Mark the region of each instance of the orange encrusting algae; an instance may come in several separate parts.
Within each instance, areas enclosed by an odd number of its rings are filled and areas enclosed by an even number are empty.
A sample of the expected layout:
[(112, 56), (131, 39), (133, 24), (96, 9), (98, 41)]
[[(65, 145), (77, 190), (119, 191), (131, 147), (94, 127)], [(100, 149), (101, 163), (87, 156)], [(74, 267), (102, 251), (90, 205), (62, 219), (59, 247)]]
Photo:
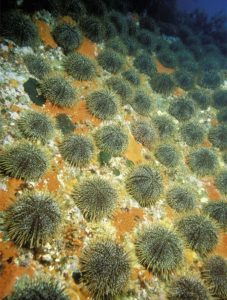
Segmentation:
[(129, 134), (129, 140), (128, 147), (123, 156), (129, 160), (133, 161), (135, 163), (142, 163), (144, 159), (143, 160), (142, 151), (143, 148), (141, 144), (137, 143), (137, 142), (131, 134)]
[(23, 182), (24, 181), (20, 180), (12, 178), (11, 180), (10, 178), (7, 184), (7, 189), (6, 191), (2, 190), (0, 190), (0, 211), (3, 211), (7, 209), (13, 202), (15, 198), (15, 194), (19, 188), (20, 186)]
[(78, 50), (78, 52), (93, 59), (95, 59), (98, 54), (98, 49), (95, 43), (94, 43), (89, 39), (85, 37), (84, 37), (83, 41), (81, 45)]
[(208, 194), (208, 198), (211, 200), (220, 200), (222, 198), (221, 195), (215, 186), (214, 179), (212, 178), (205, 178), (207, 179), (203, 179), (203, 185), (206, 190), (207, 194)]
[(219, 255), (225, 257), (223, 258), (227, 258), (227, 233), (223, 232), (222, 232), (220, 233), (219, 234), (219, 240), (218, 244), (215, 249), (214, 252), (215, 255)]
[(179, 87), (176, 87), (173, 93), (174, 96), (179, 97), (184, 96), (186, 94), (185, 90)]
[(36, 25), (37, 25), (40, 38), (46, 46), (48, 46), (52, 48), (56, 48), (57, 46), (57, 45), (53, 38), (51, 34), (51, 31), (49, 25), (45, 22), (41, 20), (36, 20)]
[(156, 59), (156, 66), (158, 73), (160, 73), (171, 74), (175, 72), (175, 69), (174, 68), (170, 68), (166, 67), (163, 65)]
[(119, 239), (121, 240), (124, 238), (124, 234), (127, 233), (132, 233), (133, 230), (137, 223), (138, 222), (144, 219), (144, 213), (142, 208), (132, 208), (129, 210), (119, 210), (115, 213), (114, 217), (113, 224), (117, 230), (117, 234)]
[(34, 271), (32, 267), (28, 267), (20, 266), (14, 263), (14, 259), (19, 256), (16, 248), (14, 244), (11, 242), (0, 242), (0, 262), (2, 270), (0, 270), (0, 299), (3, 299), (11, 293), (17, 279), (18, 278), (26, 274), (32, 276), (32, 275)]

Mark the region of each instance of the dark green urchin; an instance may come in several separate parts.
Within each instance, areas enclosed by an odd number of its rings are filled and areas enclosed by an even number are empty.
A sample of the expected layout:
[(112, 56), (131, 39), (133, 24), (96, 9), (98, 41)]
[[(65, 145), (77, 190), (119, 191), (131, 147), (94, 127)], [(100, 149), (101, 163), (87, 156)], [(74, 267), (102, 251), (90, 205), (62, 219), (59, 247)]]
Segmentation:
[(170, 207), (178, 212), (184, 212), (189, 211), (193, 209), (195, 205), (195, 196), (191, 189), (187, 187), (175, 186), (167, 192), (166, 199), (167, 197), (167, 202)]
[(132, 69), (130, 69), (122, 73), (122, 76), (127, 80), (133, 85), (134, 85), (138, 86), (140, 83), (140, 78), (139, 74), (136, 70)]
[(221, 85), (223, 81), (222, 77), (219, 72), (213, 71), (208, 71), (210, 72), (205, 72), (201, 74), (201, 77), (199, 83), (202, 87), (207, 88), (208, 88), (212, 89), (217, 88)]
[(115, 73), (114, 74), (121, 70), (124, 64), (124, 60), (122, 56), (118, 53), (115, 51), (111, 49), (106, 49), (99, 53), (97, 60), (99, 64), (100, 65), (101, 65), (103, 69), (111, 73)]
[(92, 16), (84, 16), (79, 20), (79, 24), (86, 37), (90, 39), (90, 40), (94, 42), (99, 43), (103, 41), (105, 36), (105, 28), (99, 18)]
[(206, 91), (202, 89), (195, 89), (190, 92), (189, 95), (198, 105), (201, 109), (205, 110), (206, 109), (210, 106), (211, 102), (211, 98), (207, 92), (208, 91)]
[(110, 39), (106, 42), (106, 47), (112, 49), (117, 52), (124, 56), (128, 54), (127, 48), (123, 41), (118, 37), (114, 37)]
[(159, 52), (157, 56), (157, 57), (161, 64), (162, 64), (166, 67), (171, 68), (175, 68), (177, 64), (177, 62), (176, 58), (174, 54), (175, 53), (170, 50), (166, 49), (165, 49), (161, 51), (159, 51)]
[(153, 104), (151, 99), (148, 95), (147, 93), (146, 93), (142, 90), (137, 90), (133, 98), (130, 102), (130, 103), (132, 107), (138, 114), (146, 116), (149, 115), (149, 114), (153, 108)]
[(110, 39), (116, 36), (117, 36), (117, 30), (115, 26), (106, 15), (105, 15), (102, 20), (103, 25), (105, 28), (105, 36), (106, 40)]
[(213, 106), (218, 109), (220, 108), (227, 107), (227, 90), (225, 89), (218, 89), (218, 90), (214, 92), (213, 97)]
[(173, 136), (176, 130), (176, 127), (173, 121), (169, 116), (165, 115), (161, 115), (153, 118), (153, 122), (154, 126), (158, 131), (159, 135), (161, 139), (165, 139), (169, 138)]
[(128, 145), (128, 137), (126, 133), (121, 129), (121, 127), (114, 125), (108, 125), (102, 127), (96, 131), (95, 136), (95, 141), (98, 148), (102, 151), (110, 153), (113, 155), (117, 156), (122, 154), (126, 149)]
[(127, 18), (121, 13), (113, 10), (109, 14), (109, 18), (111, 21), (115, 26), (117, 30), (117, 32), (123, 35), (127, 34), (128, 30)]
[(109, 239), (103, 239), (103, 240), (91, 243), (87, 246), (83, 250), (79, 260), (80, 265), (80, 269), (82, 273), (82, 278), (89, 292), (93, 299), (97, 300), (104, 299), (113, 299), (124, 290), (129, 280), (130, 275), (131, 271), (130, 262), (128, 255), (122, 247), (114, 241), (112, 241)]
[(154, 74), (149, 81), (150, 84), (153, 90), (158, 93), (165, 95), (169, 95), (174, 89), (175, 87), (175, 83), (171, 75), (165, 74), (160, 74), (156, 73), (158, 74)]
[(75, 203), (81, 211), (84, 217), (88, 221), (99, 221), (105, 217), (111, 216), (116, 204), (117, 200), (117, 192), (108, 181), (98, 177), (93, 177), (95, 178), (85, 180), (74, 188), (72, 196)]
[(209, 296), (205, 288), (202, 283), (198, 280), (194, 278), (190, 277), (182, 276), (171, 282), (171, 285), (168, 290), (167, 295), (167, 299), (170, 300), (208, 300)]
[(34, 46), (38, 43), (37, 42), (39, 39), (38, 35), (38, 31), (36, 27), (28, 16), (26, 16), (19, 12), (15, 10), (5, 14), (2, 16), (1, 23), (1, 34), (6, 37), (13, 40), (14, 42), (20, 46)]
[(65, 292), (63, 286), (57, 281), (47, 277), (37, 277), (32, 279), (28, 276), (24, 276), (17, 281), (11, 294), (11, 295), (6, 297), (7, 300), (52, 300), (50, 299), (59, 300), (71, 300)]
[(227, 202), (223, 200), (219, 200), (219, 201), (212, 202), (208, 202), (208, 203), (204, 205), (203, 210), (206, 213), (217, 222), (220, 226), (222, 228), (225, 230), (227, 227)]
[(56, 13), (56, 9), (60, 16), (71, 16), (74, 20), (79, 21), (77, 20), (86, 14), (86, 9), (83, 3), (79, 0), (57, 0), (59, 1), (53, 0), (49, 0), (52, 5), (51, 6), (53, 7), (54, 11), (54, 13)]
[(227, 170), (224, 170), (220, 172), (217, 176), (215, 180), (215, 183), (217, 187), (222, 194), (227, 195)]
[(216, 227), (210, 219), (205, 216), (201, 215), (196, 215), (192, 214), (184, 217), (176, 223), (177, 229), (182, 236), (186, 241), (189, 247), (190, 248), (202, 256), (206, 256), (210, 252), (212, 251), (217, 244), (218, 240), (218, 232)]
[(137, 34), (137, 38), (139, 42), (142, 46), (142, 48), (145, 48), (148, 52), (152, 52), (155, 48), (157, 40), (157, 35), (156, 37), (153, 33), (146, 29), (140, 29)]
[(202, 143), (205, 137), (205, 132), (204, 128), (198, 123), (196, 122), (189, 122), (181, 126), (180, 130), (181, 136), (184, 142), (189, 146), (195, 146)]
[(221, 123), (227, 123), (227, 107), (224, 107), (224, 108), (218, 111), (217, 114), (217, 120)]
[(151, 76), (156, 72), (156, 68), (155, 64), (152, 59), (150, 55), (146, 53), (141, 53), (136, 56), (133, 63), (135, 68), (142, 73), (147, 74), (145, 75)]
[(103, 90), (96, 91), (92, 93), (87, 97), (86, 101), (89, 111), (96, 117), (100, 119), (105, 120), (111, 119), (117, 114), (119, 105), (118, 102), (116, 95), (110, 91), (106, 89), (105, 91), (105, 89)]
[(129, 194), (143, 207), (150, 206), (156, 203), (163, 189), (162, 177), (158, 171), (152, 168), (148, 165), (141, 165), (139, 166), (134, 168), (129, 174), (126, 180), (126, 188)]
[(36, 141), (37, 140), (42, 141), (40, 142), (45, 143), (53, 137), (54, 131), (54, 126), (52, 121), (48, 115), (44, 113), (41, 113), (33, 111), (28, 111), (24, 113), (23, 113), (21, 117), (18, 122), (18, 126), (25, 138)]
[(222, 155), (223, 160), (226, 165), (227, 163), (227, 151), (224, 151)]
[(78, 48), (79, 48), (80, 45), (82, 41), (82, 36), (80, 31), (77, 26), (65, 23), (63, 23), (56, 26), (53, 31), (53, 36), (58, 45), (63, 48), (64, 51), (67, 52), (72, 51)]
[(76, 96), (76, 92), (75, 90), (67, 80), (60, 76), (55, 76), (44, 79), (44, 80), (41, 84), (41, 91), (44, 97), (49, 100), (52, 104), (63, 107), (69, 107), (73, 105), (77, 101)]
[(191, 59), (193, 60), (189, 60), (182, 62), (181, 61), (180, 68), (186, 71), (191, 73), (192, 74), (196, 74), (198, 70), (198, 65), (195, 60)]
[(91, 60), (87, 57), (77, 52), (75, 52), (68, 55), (67, 56), (64, 62), (64, 66), (67, 73), (71, 75), (74, 79), (82, 81), (83, 80), (92, 80), (94, 77), (96, 73), (96, 69), (95, 65), (92, 60)]
[(195, 113), (195, 108), (194, 104), (192, 100), (187, 98), (181, 98), (179, 99), (173, 100), (170, 104), (169, 109), (169, 113), (179, 121), (187, 121), (191, 119)]
[(30, 73), (39, 79), (42, 79), (51, 72), (51, 68), (47, 61), (41, 57), (37, 56), (33, 54), (28, 54), (23, 57), (26, 66)]
[(139, 46), (137, 40), (136, 41), (135, 37), (130, 36), (126, 35), (128, 36), (123, 36), (122, 38), (128, 50), (128, 55), (133, 56), (135, 56), (137, 53), (139, 49)]
[(221, 124), (215, 127), (211, 127), (210, 131), (209, 129), (208, 138), (210, 142), (211, 142), (213, 146), (218, 148), (221, 150), (226, 150), (227, 148), (227, 124)]
[(4, 231), (5, 230), (8, 237), (13, 241), (20, 247), (24, 247), (35, 248), (39, 247), (53, 236), (57, 229), (61, 221), (61, 212), (60, 208), (58, 204), (52, 195), (45, 193), (29, 192), (19, 197), (5, 212), (3, 220)]
[(197, 175), (202, 176), (214, 174), (218, 166), (218, 161), (217, 157), (212, 150), (205, 148), (200, 148), (190, 153), (188, 159), (188, 164), (192, 171), (196, 173)]
[(116, 76), (116, 77), (113, 76), (106, 80), (106, 82), (105, 82), (108, 88), (112, 89), (116, 94), (120, 96), (122, 104), (124, 105), (128, 103), (130, 100), (132, 96), (132, 90), (130, 85), (128, 82), (121, 78)]
[(27, 181), (33, 180), (37, 180), (42, 177), (42, 176), (46, 171), (48, 167), (49, 163), (48, 159), (45, 153), (38, 147), (34, 145), (27, 143), (20, 143), (20, 144), (7, 147), (0, 155), (0, 170), (3, 174), (19, 179), (23, 179)]
[(94, 151), (94, 147), (92, 141), (87, 137), (80, 135), (72, 135), (65, 137), (65, 138), (59, 146), (59, 150), (64, 160), (65, 160), (71, 165), (77, 167), (83, 167), (89, 163), (92, 158)]
[(169, 144), (160, 144), (155, 150), (155, 156), (158, 161), (165, 166), (169, 168), (174, 168), (179, 164), (180, 160), (180, 154), (178, 150), (173, 146)]
[(202, 275), (205, 282), (212, 296), (216, 299), (224, 300), (227, 299), (227, 264), (225, 260), (220, 256), (211, 256), (205, 263), (202, 270)]
[(178, 85), (185, 90), (191, 90), (194, 84), (194, 77), (192, 73), (186, 71), (180, 70), (174, 74), (176, 79), (177, 85)]
[(155, 129), (148, 122), (142, 121), (135, 121), (131, 123), (131, 131), (133, 135), (137, 142), (141, 143), (141, 144), (149, 149), (150, 149), (153, 147), (157, 140), (157, 133)]
[(179, 267), (183, 260), (183, 246), (182, 242), (178, 236), (173, 232), (165, 227), (161, 225), (154, 225), (154, 226), (146, 228), (140, 232), (138, 232), (136, 244), (136, 254), (141, 264), (154, 274), (163, 278), (167, 278)]

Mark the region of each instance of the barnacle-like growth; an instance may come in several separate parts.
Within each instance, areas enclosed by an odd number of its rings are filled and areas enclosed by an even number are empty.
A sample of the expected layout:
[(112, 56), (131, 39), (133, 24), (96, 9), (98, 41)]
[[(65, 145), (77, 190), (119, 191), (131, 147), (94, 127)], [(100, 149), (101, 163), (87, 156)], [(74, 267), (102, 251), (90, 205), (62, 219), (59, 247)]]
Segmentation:
[(183, 125), (182, 126), (180, 130), (183, 141), (189, 146), (195, 146), (202, 143), (205, 137), (205, 133), (204, 129), (201, 125), (196, 122), (189, 122)]
[(53, 36), (58, 45), (63, 48), (65, 52), (73, 51), (79, 47), (82, 41), (82, 36), (77, 26), (65, 23), (63, 23), (58, 25), (54, 28), (53, 35)]
[(64, 160), (65, 160), (71, 165), (77, 167), (83, 167), (89, 163), (93, 155), (94, 151), (94, 147), (92, 141), (87, 137), (80, 135), (72, 135), (65, 137), (65, 138), (59, 146), (59, 149), (62, 156)]
[(182, 276), (171, 282), (171, 285), (168, 290), (167, 295), (167, 299), (170, 300), (208, 300), (209, 296), (207, 291), (202, 282), (196, 279), (191, 277)]
[(210, 142), (211, 142), (213, 146), (218, 148), (221, 150), (226, 150), (227, 148), (227, 124), (221, 124), (215, 127), (211, 127), (210, 131), (209, 129), (208, 138)]
[(62, 77), (60, 76), (53, 76), (45, 79), (44, 80), (41, 85), (41, 89), (42, 93), (46, 99), (48, 99), (52, 104), (63, 107), (69, 107), (71, 106), (77, 101), (76, 96), (76, 92), (69, 82)]
[(178, 221), (176, 225), (179, 232), (186, 241), (189, 247), (196, 252), (202, 256), (205, 256), (212, 251), (217, 244), (218, 240), (218, 232), (216, 227), (212, 221), (208, 218), (206, 216), (200, 215), (191, 214), (182, 218), (182, 219)]
[(218, 161), (216, 156), (212, 150), (205, 148), (200, 148), (189, 154), (188, 161), (189, 166), (192, 170), (194, 172), (198, 175), (201, 176), (209, 175), (215, 173), (216, 170), (218, 165)]
[(190, 120), (195, 113), (195, 107), (193, 101), (190, 99), (185, 98), (181, 98), (172, 101), (169, 107), (169, 113), (179, 121), (186, 121)]
[(54, 128), (53, 123), (49, 116), (44, 113), (41, 113), (33, 111), (28, 111), (24, 113), (23, 113), (21, 117), (18, 122), (18, 125), (24, 137), (34, 141), (39, 140), (43, 143), (45, 143), (50, 139), (52, 138), (54, 132)]
[(2, 18), (1, 23), (1, 33), (6, 37), (13, 40), (14, 42), (20, 46), (33, 46), (37, 44), (38, 38), (38, 32), (36, 27), (33, 23), (29, 17), (15, 10), (5, 14)]
[(92, 41), (97, 43), (102, 42), (105, 36), (105, 28), (99, 18), (92, 16), (84, 16), (79, 20), (79, 24), (86, 37), (87, 37)]
[(124, 62), (123, 57), (118, 53), (115, 51), (111, 49), (106, 49), (99, 53), (97, 60), (99, 64), (100, 65), (101, 65), (103, 69), (111, 73), (115, 73), (114, 74), (121, 70), (122, 66), (123, 68)]
[(51, 279), (53, 278), (43, 277), (37, 277), (32, 279), (28, 276), (24, 276), (16, 282), (16, 284), (10, 296), (7, 297), (7, 300), (48, 300), (52, 299), (59, 300), (69, 300), (69, 296), (65, 293), (64, 288), (58, 281)]
[(96, 131), (95, 135), (95, 139), (97, 147), (102, 151), (111, 153), (113, 155), (119, 155), (127, 148), (128, 144), (128, 137), (127, 135), (119, 126), (115, 125), (106, 125), (108, 126), (104, 126)]
[(133, 85), (134, 85), (138, 86), (140, 83), (140, 78), (139, 74), (136, 70), (132, 69), (130, 69), (122, 73), (122, 76), (127, 80)]
[(107, 217), (111, 215), (116, 204), (117, 198), (117, 192), (108, 181), (103, 179), (99, 177), (93, 177), (95, 178), (85, 180), (78, 185), (75, 186), (72, 197), (75, 203), (81, 211), (85, 218), (89, 221), (98, 221), (105, 217)]
[(210, 106), (211, 102), (211, 98), (207, 92), (206, 90), (200, 89), (194, 89), (196, 90), (192, 90), (189, 94), (191, 98), (195, 101), (200, 108), (204, 110), (208, 108)]
[(212, 218), (224, 229), (226, 229), (227, 227), (227, 202), (223, 200), (218, 200), (220, 201), (210, 202), (209, 202), (204, 206), (203, 211), (209, 215)]
[(175, 83), (171, 75), (165, 74), (154, 74), (151, 78), (149, 82), (151, 86), (154, 91), (161, 94), (168, 95), (172, 92), (175, 86)]
[(218, 88), (221, 84), (223, 80), (221, 74), (216, 71), (214, 71), (210, 70), (212, 71), (207, 71), (202, 73), (200, 80), (200, 85), (205, 88), (209, 88), (211, 89)]
[(215, 180), (215, 183), (220, 192), (225, 195), (227, 194), (227, 170), (224, 170), (220, 172), (217, 176)]
[(149, 115), (153, 107), (153, 104), (151, 98), (142, 90), (137, 90), (133, 98), (130, 103), (133, 108), (138, 114), (143, 115)]
[(44, 76), (48, 75), (49, 72), (50, 74), (51, 68), (47, 61), (41, 57), (38, 56), (33, 54), (28, 54), (23, 57), (26, 66), (31, 74), (40, 79), (43, 79)]
[(176, 127), (173, 121), (169, 116), (165, 115), (162, 115), (154, 117), (153, 122), (154, 125), (158, 132), (161, 139), (165, 139), (169, 138), (173, 136), (176, 130)]
[(202, 272), (203, 278), (208, 287), (209, 290), (212, 296), (216, 299), (218, 299), (223, 300), (227, 298), (227, 264), (225, 260), (220, 256), (211, 256), (205, 263), (203, 267)]
[(136, 253), (140, 263), (154, 274), (159, 276), (162, 278), (167, 278), (179, 267), (182, 262), (183, 258), (183, 244), (180, 238), (172, 231), (161, 225), (156, 225), (154, 226), (145, 228), (145, 229), (138, 232), (136, 244)]
[(227, 90), (225, 89), (219, 89), (215, 91), (213, 95), (213, 106), (218, 109), (221, 108), (226, 107), (227, 105)]
[(195, 205), (195, 196), (191, 189), (187, 187), (175, 186), (167, 192), (166, 199), (167, 197), (167, 202), (170, 207), (178, 212), (184, 212), (189, 211), (193, 209)]
[(47, 157), (45, 153), (38, 147), (34, 145), (27, 143), (21, 143), (14, 146), (14, 145), (7, 147), (0, 155), (0, 172), (11, 177), (14, 177), (18, 179), (31, 180), (38, 180), (44, 174), (48, 167), (49, 162)]
[(180, 70), (175, 73), (175, 77), (178, 85), (185, 90), (189, 90), (193, 87), (194, 83), (194, 77), (192, 73), (190, 72)]
[(149, 149), (150, 149), (153, 147), (157, 140), (157, 133), (155, 129), (152, 125), (145, 121), (133, 121), (131, 125), (131, 130), (133, 135), (136, 140), (137, 141)]
[(176, 167), (179, 163), (180, 158), (180, 154), (177, 149), (173, 146), (169, 144), (160, 144), (155, 150), (155, 156), (156, 158), (159, 162), (167, 167), (172, 168)]
[(119, 77), (116, 76), (116, 77), (113, 76), (106, 80), (106, 84), (108, 88), (112, 89), (116, 94), (120, 96), (122, 103), (122, 104), (126, 104), (132, 96), (132, 91), (131, 87), (128, 82)]
[(3, 225), (7, 235), (17, 245), (20, 247), (36, 248), (40, 246), (49, 239), (51, 238), (58, 228), (61, 221), (61, 211), (59, 206), (57, 202), (52, 195), (44, 193), (30, 192), (24, 194), (17, 199), (5, 212), (3, 220)]
[(75, 52), (68, 55), (67, 56), (64, 62), (64, 66), (68, 74), (70, 74), (74, 79), (82, 81), (83, 80), (91, 80), (95, 77), (96, 69), (95, 65), (92, 60), (85, 56), (79, 53)]
[(146, 53), (141, 53), (136, 56), (133, 65), (134, 63), (135, 68), (141, 72), (142, 73), (147, 74), (145, 75), (152, 76), (156, 71), (156, 67), (150, 55)]
[(82, 273), (82, 278), (88, 290), (91, 295), (95, 300), (102, 299), (112, 299), (116, 297), (124, 289), (128, 282), (130, 274), (130, 263), (128, 255), (122, 247), (114, 241), (107, 239), (103, 239), (103, 240), (91, 243), (87, 246), (83, 250), (79, 260), (80, 264), (80, 268)]
[(158, 171), (152, 168), (148, 165), (141, 165), (139, 166), (134, 168), (129, 174), (126, 180), (126, 188), (128, 192), (134, 199), (138, 201), (140, 205), (144, 207), (153, 205), (158, 199), (163, 189), (162, 177)]
[(118, 101), (115, 94), (108, 90), (103, 89), (105, 90), (99, 90), (92, 93), (87, 97), (86, 101), (89, 111), (95, 116), (103, 120), (111, 119), (112, 118), (117, 114), (118, 110)]

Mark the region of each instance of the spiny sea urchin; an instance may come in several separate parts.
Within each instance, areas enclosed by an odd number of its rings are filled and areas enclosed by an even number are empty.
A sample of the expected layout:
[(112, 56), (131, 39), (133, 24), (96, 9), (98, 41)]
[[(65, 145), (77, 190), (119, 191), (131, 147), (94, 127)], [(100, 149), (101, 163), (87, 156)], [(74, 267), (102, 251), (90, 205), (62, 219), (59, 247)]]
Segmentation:
[(192, 191), (188, 187), (180, 186), (175, 186), (169, 190), (166, 197), (167, 198), (167, 202), (170, 207), (178, 212), (182, 212), (189, 211), (193, 209), (195, 205), (195, 197)]
[(136, 244), (136, 253), (139, 260), (142, 265), (147, 268), (153, 273), (163, 278), (168, 278), (170, 274), (176, 270), (182, 262), (183, 258), (183, 244), (180, 238), (172, 231), (161, 225), (153, 225), (155, 226), (145, 228), (145, 229), (138, 233)]
[(123, 248), (118, 244), (114, 241), (107, 239), (103, 239), (103, 240), (91, 243), (87, 246), (86, 246), (81, 255), (79, 261), (82, 274), (82, 278), (84, 282), (87, 287), (90, 294), (95, 300), (106, 299), (112, 299), (116, 297), (124, 289), (128, 282), (130, 274), (130, 262), (127, 254)]
[(81, 211), (86, 219), (89, 221), (100, 221), (103, 217), (107, 217), (111, 215), (116, 204), (117, 198), (117, 192), (108, 181), (103, 179), (99, 177), (95, 177), (93, 178), (85, 180), (78, 185), (75, 186), (72, 196), (75, 203)]
[(40, 246), (50, 238), (56, 231), (61, 221), (61, 211), (59, 206), (55, 199), (50, 194), (33, 192), (29, 192), (24, 194), (17, 199), (5, 212), (3, 224), (5, 230), (8, 237), (16, 243), (20, 247), (24, 247), (35, 248)]
[(160, 144), (155, 150), (155, 156), (158, 161), (162, 164), (169, 168), (174, 168), (179, 164), (180, 158), (180, 154), (178, 150), (173, 146), (170, 144)]
[(152, 168), (148, 165), (141, 165), (136, 167), (129, 173), (129, 174), (126, 180), (126, 188), (129, 193), (134, 199), (138, 201), (141, 206), (149, 206), (154, 204), (158, 199), (162, 191), (163, 187), (162, 178), (160, 174), (157, 170)]
[(157, 141), (158, 136), (156, 130), (152, 125), (145, 121), (135, 121), (131, 123), (131, 131), (135, 139), (144, 146), (150, 149), (154, 146)]
[(227, 202), (223, 200), (218, 200), (220, 201), (211, 201), (204, 205), (203, 210), (206, 213), (212, 218), (219, 224), (221, 228), (226, 229), (227, 227)]

